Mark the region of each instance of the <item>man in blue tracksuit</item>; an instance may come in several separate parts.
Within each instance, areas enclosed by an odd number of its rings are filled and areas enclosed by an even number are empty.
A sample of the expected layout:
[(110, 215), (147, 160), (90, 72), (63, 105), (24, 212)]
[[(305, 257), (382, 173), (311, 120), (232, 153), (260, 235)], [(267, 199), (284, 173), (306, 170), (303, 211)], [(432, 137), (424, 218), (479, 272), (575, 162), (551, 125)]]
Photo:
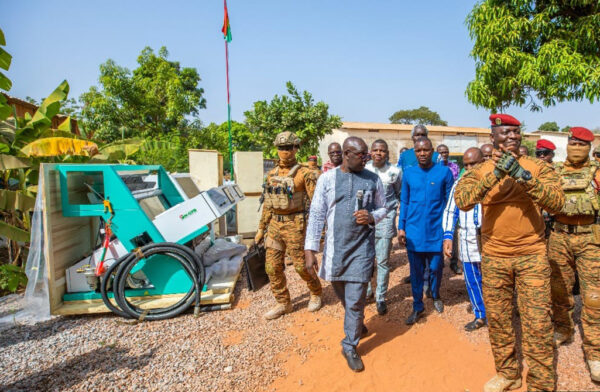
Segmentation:
[(405, 169), (402, 181), (400, 212), (398, 224), (398, 237), (399, 243), (406, 245), (410, 266), (410, 274), (413, 297), (413, 311), (406, 321), (408, 325), (414, 324), (424, 313), (423, 294), (424, 276), (425, 266), (429, 265), (431, 272), (431, 289), (435, 310), (441, 313), (444, 307), (439, 293), (443, 268), (442, 245), (443, 238), (442, 221), (443, 211), (446, 205), (454, 180), (452, 173), (446, 166), (436, 164), (432, 161), (433, 149), (431, 141), (426, 138), (419, 138), (415, 143), (415, 154), (419, 165)]

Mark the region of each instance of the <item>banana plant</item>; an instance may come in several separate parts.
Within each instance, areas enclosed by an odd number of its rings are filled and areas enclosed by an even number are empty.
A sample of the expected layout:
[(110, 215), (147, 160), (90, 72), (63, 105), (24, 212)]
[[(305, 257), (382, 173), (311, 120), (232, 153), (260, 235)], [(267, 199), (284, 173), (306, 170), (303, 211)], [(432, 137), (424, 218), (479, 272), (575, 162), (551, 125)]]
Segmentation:
[(100, 147), (97, 155), (94, 155), (89, 162), (96, 163), (101, 163), (116, 162), (124, 164), (133, 164), (137, 163), (132, 159), (132, 156), (139, 152), (146, 152), (157, 149), (163, 149), (174, 148), (174, 144), (169, 142), (156, 140), (148, 140), (136, 138), (129, 139), (125, 139), (110, 143)]

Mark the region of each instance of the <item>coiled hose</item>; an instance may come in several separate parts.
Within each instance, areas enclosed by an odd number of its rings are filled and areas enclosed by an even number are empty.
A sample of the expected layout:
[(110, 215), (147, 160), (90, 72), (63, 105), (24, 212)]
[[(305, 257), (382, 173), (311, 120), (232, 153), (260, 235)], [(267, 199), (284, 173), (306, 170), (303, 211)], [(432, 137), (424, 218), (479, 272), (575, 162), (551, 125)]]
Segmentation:
[[(113, 264), (109, 268), (101, 279), (100, 287), (102, 298), (106, 306), (117, 315), (127, 318), (133, 318), (141, 320), (160, 320), (174, 317), (187, 310), (195, 302), (194, 314), (198, 315), (200, 311), (200, 299), (205, 277), (204, 267), (198, 255), (186, 246), (167, 242), (165, 243), (154, 243), (146, 245), (122, 257)], [(166, 255), (180, 262), (186, 272), (193, 282), (192, 288), (176, 303), (166, 308), (143, 309), (129, 302), (125, 295), (125, 287), (128, 275), (134, 266), (143, 258), (147, 259), (156, 254)], [(117, 306), (112, 303), (107, 295), (108, 286), (112, 276), (112, 289)], [(150, 258), (149, 262), (153, 262)]]

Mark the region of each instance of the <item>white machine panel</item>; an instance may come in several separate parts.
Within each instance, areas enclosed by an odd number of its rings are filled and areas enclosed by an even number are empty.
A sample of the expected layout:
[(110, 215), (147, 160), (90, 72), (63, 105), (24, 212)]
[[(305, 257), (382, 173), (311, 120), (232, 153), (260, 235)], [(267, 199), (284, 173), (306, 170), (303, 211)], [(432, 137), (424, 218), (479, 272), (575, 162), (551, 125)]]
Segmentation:
[[(83, 259), (67, 269), (66, 270), (66, 274), (67, 292), (71, 293), (80, 292), (87, 292), (91, 290), (86, 277), (85, 274), (76, 271), (86, 265), (90, 265), (95, 268), (97, 262), (101, 259), (103, 249), (101, 246), (99, 249), (95, 250), (93, 254)], [(105, 267), (108, 268), (117, 260), (128, 253), (125, 248), (118, 239), (114, 239), (109, 245), (105, 258)]]
[(153, 223), (167, 242), (177, 242), (218, 218), (208, 204), (202, 194), (185, 201), (160, 214), (154, 218)]
[(215, 220), (222, 216), (229, 210), (235, 206), (239, 201), (244, 199), (244, 194), (237, 185), (225, 185), (218, 188), (213, 188), (179, 204), (160, 214), (154, 218), (153, 223), (159, 231), (168, 242), (177, 242), (187, 237), (195, 232), (202, 227), (208, 225)]

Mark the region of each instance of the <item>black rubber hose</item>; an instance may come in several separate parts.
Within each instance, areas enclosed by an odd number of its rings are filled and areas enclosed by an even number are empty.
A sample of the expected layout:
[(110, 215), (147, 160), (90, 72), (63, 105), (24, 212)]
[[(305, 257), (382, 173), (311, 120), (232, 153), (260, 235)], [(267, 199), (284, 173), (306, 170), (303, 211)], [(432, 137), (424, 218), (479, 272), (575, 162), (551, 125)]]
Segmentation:
[[(165, 308), (151, 309), (145, 310), (129, 302), (125, 294), (125, 288), (127, 277), (132, 269), (139, 261), (136, 253), (130, 253), (122, 257), (109, 268), (101, 281), (101, 289), (102, 297), (107, 307), (116, 314), (124, 317), (151, 320), (159, 320), (173, 317), (185, 311), (195, 302), (196, 304), (195, 314), (199, 313), (201, 291), (204, 284), (205, 274), (204, 267), (199, 257), (188, 247), (173, 243), (152, 243), (139, 249), (145, 258), (158, 254), (166, 255), (179, 261), (186, 272), (192, 280), (193, 284), (189, 291), (175, 304)], [(113, 288), (113, 294), (118, 307), (114, 306), (108, 299), (107, 292), (108, 281), (114, 271)]]
[[(115, 297), (119, 307), (131, 316), (138, 319), (142, 317), (149, 320), (158, 320), (173, 317), (189, 308), (196, 298), (194, 294), (197, 290), (198, 286), (196, 281), (187, 293), (175, 304), (165, 308), (151, 309), (146, 310), (138, 307), (129, 302), (125, 294), (126, 277), (128, 276), (132, 268), (137, 264), (139, 260), (135, 258), (129, 258), (123, 262), (117, 273), (118, 279), (115, 283)], [(189, 263), (180, 253), (173, 253), (171, 249), (161, 249), (155, 248), (144, 254), (148, 257), (158, 254), (166, 255), (179, 261), (189, 276), (194, 276), (194, 272)]]
[[(107, 293), (108, 291), (108, 284), (111, 280), (113, 274), (123, 261), (127, 259), (131, 254), (131, 253), (123, 256), (110, 266), (100, 280), (100, 289), (102, 298), (104, 303), (110, 311), (118, 315), (125, 318), (130, 318), (129, 314), (126, 313), (116, 306), (110, 301)], [(114, 283), (114, 278), (113, 281), (113, 291), (115, 286)]]

